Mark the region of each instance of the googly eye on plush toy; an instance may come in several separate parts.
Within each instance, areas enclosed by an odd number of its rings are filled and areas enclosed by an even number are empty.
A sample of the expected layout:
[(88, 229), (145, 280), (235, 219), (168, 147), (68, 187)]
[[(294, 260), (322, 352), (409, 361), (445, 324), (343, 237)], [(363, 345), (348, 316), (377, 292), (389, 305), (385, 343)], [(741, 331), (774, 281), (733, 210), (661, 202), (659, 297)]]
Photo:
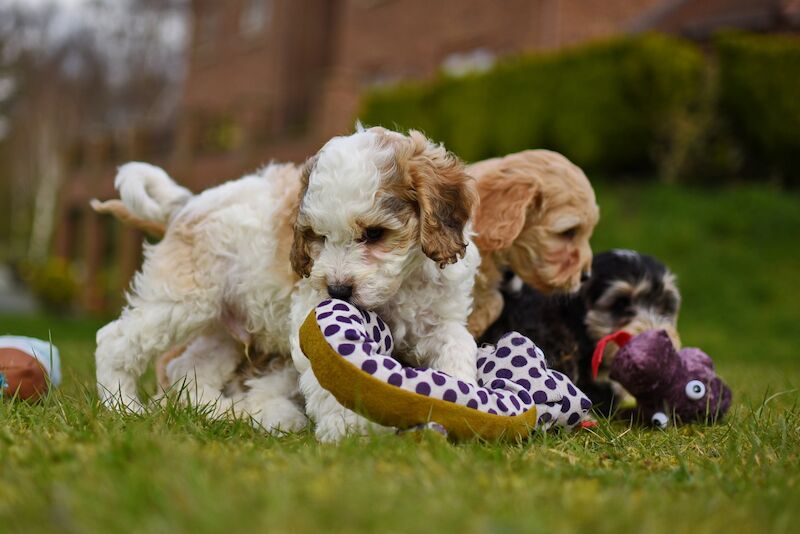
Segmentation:
[(692, 380), (687, 383), (685, 387), (685, 391), (686, 397), (692, 400), (697, 400), (701, 399), (705, 397), (706, 391), (706, 387), (701, 381), (697, 380)]
[(663, 412), (657, 412), (652, 415), (651, 420), (652, 425), (658, 428), (662, 429), (666, 429), (669, 423), (669, 419), (667, 415)]

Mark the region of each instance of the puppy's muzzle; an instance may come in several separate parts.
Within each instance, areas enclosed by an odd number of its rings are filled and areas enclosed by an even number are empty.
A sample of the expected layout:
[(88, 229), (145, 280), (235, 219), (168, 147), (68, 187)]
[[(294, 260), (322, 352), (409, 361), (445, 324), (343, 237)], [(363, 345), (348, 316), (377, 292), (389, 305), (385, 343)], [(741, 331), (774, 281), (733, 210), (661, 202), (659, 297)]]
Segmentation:
[(330, 297), (342, 300), (348, 300), (352, 297), (353, 291), (353, 286), (344, 284), (327, 284), (327, 290)]

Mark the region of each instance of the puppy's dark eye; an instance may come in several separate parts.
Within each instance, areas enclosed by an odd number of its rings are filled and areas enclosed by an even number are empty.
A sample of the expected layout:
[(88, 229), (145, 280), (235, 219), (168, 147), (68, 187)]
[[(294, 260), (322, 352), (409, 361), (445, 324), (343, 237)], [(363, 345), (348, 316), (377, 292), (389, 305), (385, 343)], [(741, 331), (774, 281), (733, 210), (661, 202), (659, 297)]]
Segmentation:
[(312, 229), (308, 228), (303, 231), (303, 235), (306, 240), (311, 241), (325, 241), (325, 237), (315, 233)]
[(360, 240), (366, 243), (374, 243), (378, 241), (383, 237), (384, 233), (384, 229), (379, 227), (367, 227), (364, 231)]
[(631, 304), (631, 300), (629, 296), (620, 296), (615, 299), (612, 303), (610, 308), (613, 314), (620, 316), (627, 314), (630, 308)]
[(577, 234), (579, 229), (578, 227), (573, 227), (559, 233), (560, 236), (566, 239), (570, 239), (574, 238)]

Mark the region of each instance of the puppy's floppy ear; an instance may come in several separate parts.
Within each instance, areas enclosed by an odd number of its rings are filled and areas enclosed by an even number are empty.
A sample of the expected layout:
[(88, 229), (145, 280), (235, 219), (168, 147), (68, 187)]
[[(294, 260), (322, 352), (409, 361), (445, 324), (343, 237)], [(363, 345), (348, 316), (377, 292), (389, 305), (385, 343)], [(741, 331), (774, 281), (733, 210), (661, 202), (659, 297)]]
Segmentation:
[(412, 130), (409, 134), (409, 151), (406, 155), (405, 163), (415, 200), (419, 207), (420, 225), (420, 241), (423, 252), (442, 268), (457, 261), (464, 256), (467, 244), (464, 235), (464, 228), (469, 219), (478, 200), (474, 179), (466, 173), (463, 163), (443, 147), (432, 142), (419, 132)]
[(310, 255), (309, 246), (309, 242), (304, 231), (299, 229), (295, 223), (293, 235), (293, 242), (290, 257), (291, 265), (294, 271), (300, 276), (304, 278), (309, 276), (313, 265), (313, 261)]
[(532, 176), (506, 167), (501, 167), (489, 171), (482, 176), (478, 176), (477, 189), (480, 199), (474, 222), (474, 227), (477, 233), (475, 241), (480, 249), (485, 252), (504, 250), (510, 247), (524, 227), (529, 206), (541, 201), (538, 184)]
[(303, 198), (307, 190), (310, 176), (319, 157), (316, 155), (309, 158), (306, 162), (301, 172), (301, 187), (299, 195), (299, 201), (295, 212), (293, 215), (293, 241), (290, 256), (291, 265), (294, 271), (301, 277), (309, 277), (313, 263), (309, 249), (309, 242), (306, 229), (301, 227), (298, 223), (299, 210), (301, 209)]

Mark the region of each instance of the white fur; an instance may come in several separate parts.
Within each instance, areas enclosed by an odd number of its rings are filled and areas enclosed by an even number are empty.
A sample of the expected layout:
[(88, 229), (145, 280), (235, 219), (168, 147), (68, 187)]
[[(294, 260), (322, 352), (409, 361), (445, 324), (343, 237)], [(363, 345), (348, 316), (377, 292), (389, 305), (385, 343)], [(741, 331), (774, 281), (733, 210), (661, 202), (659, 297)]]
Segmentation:
[[(231, 305), (237, 309), (258, 350), (290, 353), (300, 376), (299, 387), (305, 397), (307, 414), (316, 421), (316, 435), (322, 441), (337, 441), (348, 432), (378, 428), (340, 405), (317, 381), (299, 345), (299, 328), (311, 310), (327, 296), (326, 286), (346, 278), (354, 285), (353, 302), (377, 311), (391, 327), (397, 350), (408, 353), (415, 364), (437, 368), (466, 380), (475, 381), (477, 347), (465, 324), (472, 307), (472, 285), (481, 258), (466, 229), (468, 245), (464, 259), (441, 269), (422, 253), (419, 243), (368, 259), (355, 231), (355, 222), (382, 216), (376, 198), (381, 185), (381, 170), (391, 166), (392, 150), (380, 147), (374, 132), (362, 131), (350, 136), (332, 139), (320, 152), (299, 214), (325, 241), (319, 245), (310, 276), (295, 283), (287, 271), (289, 258), (276, 256), (276, 229), (290, 199), (285, 190), (287, 166), (271, 165), (259, 174), (215, 187), (194, 198), (176, 213), (163, 242), (148, 249), (142, 272), (137, 275), (128, 305), (119, 319), (98, 331), (97, 370), (99, 393), (106, 404), (139, 407), (135, 384), (150, 359), (171, 347), (209, 331)], [(297, 429), (303, 423), (286, 402), (298, 376), (290, 373), (258, 379), (248, 394), (232, 402), (252, 414), (259, 414), (260, 423), (268, 428)], [(220, 350), (220, 361), (208, 364), (208, 354), (199, 356), (195, 346), (186, 358), (171, 362), (170, 374), (178, 370), (194, 377), (195, 401), (219, 397), (221, 376), (230, 371), (230, 352)], [(191, 368), (190, 359), (204, 369)]]
[(293, 366), (289, 365), (281, 369), (246, 381), (247, 391), (235, 394), (232, 398), (234, 413), (250, 417), (253, 422), (270, 433), (283, 432), (296, 432), (306, 428), (308, 421), (305, 414), (294, 400), (294, 396), (299, 396), (298, 381), (298, 375)]
[[(170, 348), (208, 333), (210, 328), (217, 327), (224, 313), (231, 308), (240, 316), (256, 347), (288, 353), (289, 306), (295, 280), (284, 258), (277, 258), (276, 219), (285, 217), (282, 210), (299, 189), (298, 172), (294, 166), (270, 165), (258, 174), (223, 184), (192, 198), (175, 214), (163, 240), (155, 245), (146, 247), (144, 265), (134, 280), (126, 307), (119, 318), (98, 331), (96, 357), (99, 396), (106, 404), (140, 410), (141, 405), (136, 394), (136, 381), (152, 359)], [(191, 383), (191, 389), (197, 389), (199, 402), (218, 396), (211, 392), (225, 380), (214, 379), (205, 382), (207, 375), (201, 372)], [(205, 341), (213, 345), (214, 339)]]
[(293, 366), (289, 365), (256, 378), (245, 380), (245, 389), (228, 395), (222, 393), (229, 379), (233, 376), (242, 356), (242, 347), (223, 328), (212, 328), (191, 342), (182, 354), (168, 363), (166, 371), (174, 385), (173, 389), (189, 404), (209, 408), (209, 414), (216, 417), (229, 416), (242, 416), (251, 418), (254, 423), (270, 433), (299, 431), (307, 426), (307, 418), (293, 399), (298, 393), (298, 375)]
[(189, 190), (175, 183), (163, 169), (146, 163), (136, 162), (131, 162), (119, 167), (115, 182), (115, 186), (119, 193), (122, 201), (129, 210), (140, 218), (164, 223), (168, 222), (174, 212), (186, 203), (192, 194)]
[(182, 395), (189, 404), (200, 406), (209, 405), (214, 406), (217, 414), (227, 411), (231, 406), (230, 402), (223, 397), (221, 393), (226, 383), (226, 379), (235, 372), (241, 357), (241, 348), (223, 329), (212, 328), (191, 342), (180, 356), (170, 361), (165, 368), (168, 377), (182, 377), (173, 381), (176, 391)]

